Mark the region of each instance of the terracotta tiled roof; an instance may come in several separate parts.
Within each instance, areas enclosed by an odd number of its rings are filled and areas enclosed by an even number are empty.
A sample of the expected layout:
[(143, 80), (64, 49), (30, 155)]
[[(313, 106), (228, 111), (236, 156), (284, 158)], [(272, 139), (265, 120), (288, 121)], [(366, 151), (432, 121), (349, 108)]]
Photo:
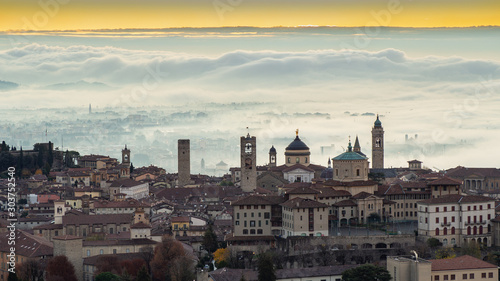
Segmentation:
[(451, 169), (447, 170), (446, 173), (447, 176), (452, 177), (461, 178), (468, 177), (474, 174), (479, 175), (485, 177), (500, 177), (500, 169), (492, 168), (470, 168), (458, 166), (458, 167)]
[(357, 205), (353, 200), (349, 199), (345, 200), (344, 200), (334, 203), (333, 206), (340, 207), (357, 206)]
[(335, 190), (334, 188), (330, 187), (323, 187), (319, 188), (313, 188), (320, 192), (320, 194), (316, 195), (319, 197), (317, 198), (332, 197), (351, 196), (351, 193), (345, 190)]
[(280, 196), (265, 196), (255, 195), (251, 195), (246, 197), (245, 197), (235, 201), (231, 202), (231, 205), (235, 206), (242, 205), (270, 205), (279, 204), (278, 202), (277, 204), (278, 198), (276, 198)]
[(483, 202), (494, 201), (494, 199), (488, 197), (473, 195), (464, 195), (453, 194), (449, 195), (445, 195), (441, 197), (437, 198), (432, 198), (420, 201), (419, 203), (430, 204), (456, 203), (466, 203)]
[(106, 214), (104, 215), (81, 215), (67, 216), (63, 216), (63, 225), (98, 225), (115, 224), (132, 223), (133, 214)]
[[(51, 256), (53, 255), (53, 243), (40, 236), (33, 235), (21, 230), (16, 230), (16, 255), (34, 258), (36, 257)], [(0, 235), (0, 251), (3, 252), (9, 253), (11, 247), (8, 243), (10, 232), (5, 232)]]
[(171, 217), (171, 222), (190, 222), (190, 218), (187, 216), (180, 216), (176, 217)]
[(434, 186), (443, 185), (459, 185), (463, 184), (461, 182), (451, 178), (445, 176), (441, 178), (428, 183), (428, 185)]
[(113, 182), (110, 187), (132, 187), (137, 186), (143, 184), (143, 183), (130, 179), (120, 179)]
[(376, 197), (375, 195), (370, 193), (365, 192), (361, 192), (352, 197), (354, 199), (365, 199), (371, 196), (375, 196)]
[(59, 236), (53, 237), (53, 239), (58, 240), (75, 240), (82, 239), (82, 237), (71, 235), (63, 235)]
[(308, 186), (300, 186), (286, 191), (286, 194), (318, 194), (321, 193), (317, 190), (313, 189)]
[(454, 270), (475, 269), (482, 269), (486, 268), (497, 269), (497, 266), (476, 258), (468, 255), (462, 256), (450, 259), (445, 259), (429, 260), (432, 264), (432, 271)]
[(315, 170), (306, 166), (299, 164), (294, 164), (296, 165), (289, 166), (283, 169), (282, 171), (285, 172), (289, 172), (298, 169), (300, 169), (311, 172), (314, 172)]
[(328, 205), (314, 200), (301, 198), (298, 197), (287, 201), (281, 204), (282, 206), (293, 209), (302, 208), (325, 208), (329, 207)]

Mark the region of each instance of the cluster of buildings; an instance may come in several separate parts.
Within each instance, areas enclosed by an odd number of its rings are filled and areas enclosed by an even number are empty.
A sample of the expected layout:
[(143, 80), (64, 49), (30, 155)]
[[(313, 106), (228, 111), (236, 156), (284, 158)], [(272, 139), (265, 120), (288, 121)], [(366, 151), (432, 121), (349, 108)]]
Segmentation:
[[(136, 254), (155, 247), (164, 235), (172, 235), (192, 251), (194, 260), (206, 254), (203, 248), (203, 235), (209, 227), (215, 231), (220, 242), (224, 242), (236, 252), (247, 253), (281, 247), (280, 243), (297, 238), (327, 241), (334, 250), (352, 249), (393, 248), (402, 249), (415, 244), (415, 240), (437, 239), (445, 246), (460, 247), (473, 240), (487, 246), (500, 245), (500, 221), (497, 217), (499, 169), (457, 167), (444, 172), (435, 172), (422, 168), (422, 162), (415, 160), (408, 161), (408, 168), (384, 168), (384, 130), (378, 116), (372, 128), (372, 149), (371, 166), (356, 137), (354, 145), (349, 141), (346, 151), (329, 159), (328, 166), (314, 164), (309, 147), (300, 139), (298, 129), (294, 138), (284, 150), (284, 164), (277, 166), (278, 152), (273, 145), (269, 150), (268, 165), (257, 166), (257, 139), (249, 134), (240, 138), (240, 167), (229, 168), (230, 175), (218, 177), (191, 174), (190, 151), (190, 139), (178, 139), (178, 172), (172, 175), (155, 166), (133, 168), (131, 164), (131, 151), (125, 146), (122, 150), (122, 161), (102, 155), (85, 155), (78, 159), (78, 167), (51, 172), (49, 177), (35, 176), (20, 182), (19, 197), (27, 204), (22, 204), (24, 215), (18, 220), (17, 231), (27, 244), (18, 255), (21, 263), (27, 259), (44, 260), (59, 254), (65, 254), (75, 266), (79, 280), (94, 280), (99, 256), (114, 255), (122, 259), (137, 258)], [(461, 271), (441, 261), (426, 261), (418, 258), (392, 257), (384, 254), (379, 257), (387, 260), (387, 267), (395, 280), (459, 280)], [(341, 238), (338, 230), (344, 226), (362, 226), (378, 223), (415, 222), (417, 235), (404, 236), (398, 243), (398, 235), (374, 237), (374, 242), (352, 242), (349, 237)], [(337, 280), (343, 270), (356, 265), (344, 267), (316, 268), (322, 275), (307, 274), (303, 271), (290, 275), (291, 269), (278, 274), (280, 280), (309, 278)], [(213, 272), (206, 277), (215, 281), (244, 275), (254, 281), (252, 272), (225, 269)], [(7, 249), (4, 242), (7, 237), (3, 232), (0, 236), (1, 263), (5, 262)], [(477, 263), (487, 276), (498, 277), (486, 265)], [(460, 257), (455, 261), (473, 264), (472, 257)], [(6, 267), (1, 267), (0, 280), (7, 280)], [(483, 276), (483, 271), (473, 272), (474, 276)], [(0, 224), (4, 225), (6, 216), (2, 214)]]

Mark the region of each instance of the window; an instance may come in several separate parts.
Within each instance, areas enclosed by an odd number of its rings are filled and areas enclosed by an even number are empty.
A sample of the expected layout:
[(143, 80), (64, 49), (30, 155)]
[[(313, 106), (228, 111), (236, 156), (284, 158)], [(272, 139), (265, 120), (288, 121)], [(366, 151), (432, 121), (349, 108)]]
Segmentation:
[(130, 251), (128, 247), (126, 250), (126, 253), (130, 253)]
[(90, 250), (87, 250), (87, 257), (89, 257), (91, 253), (90, 254)]
[(449, 276), (448, 275), (444, 275), (443, 278), (443, 280), (450, 280), (448, 278)]
[(450, 280), (455, 280), (455, 274), (451, 274), (453, 275), (450, 275)]
[(100, 253), (102, 256), (103, 252), (103, 249), (100, 249)]
[(247, 213), (245, 213), (244, 212), (243, 217), (247, 217)]
[(255, 229), (250, 229), (250, 234), (255, 234), (256, 233)]
[(467, 275), (465, 272), (463, 275), (463, 278), (461, 279), (466, 280), (467, 279)]
[(452, 216), (451, 219), (452, 222), (455, 222), (455, 216)]
[(239, 221), (237, 221), (239, 220), (235, 221), (235, 225), (240, 225)]
[[(450, 207), (452, 208), (452, 211), (455, 211), (455, 206)], [(454, 276), (453, 274), (452, 276)]]
[(439, 223), (439, 217), (436, 217), (436, 223)]
[(300, 163), (300, 158), (298, 157), (296, 157), (296, 163)]
[(262, 229), (258, 229), (257, 232), (257, 234), (263, 234), (263, 230)]
[(481, 275), (482, 278), (486, 278), (486, 273), (482, 273), (482, 277)]
[(240, 219), (240, 213), (237, 213), (237, 219)]
[(493, 278), (493, 272), (489, 272), (488, 274), (488, 278)]
[(447, 207), (444, 207), (443, 210), (445, 212), (447, 212)]
[(113, 249), (113, 254), (116, 254), (117, 252), (117, 250), (115, 249)]
[(255, 221), (250, 221), (250, 227), (255, 227)]
[(435, 275), (434, 280), (438, 281), (439, 279), (440, 281), (439, 275)]
[(474, 273), (470, 273), (469, 275), (469, 279), (474, 279)]
[(439, 207), (436, 207), (436, 212), (439, 212)]
[(357, 169), (356, 172), (356, 176), (358, 176), (359, 178), (360, 174), (360, 169)]
[(248, 229), (243, 229), (243, 234), (248, 234)]

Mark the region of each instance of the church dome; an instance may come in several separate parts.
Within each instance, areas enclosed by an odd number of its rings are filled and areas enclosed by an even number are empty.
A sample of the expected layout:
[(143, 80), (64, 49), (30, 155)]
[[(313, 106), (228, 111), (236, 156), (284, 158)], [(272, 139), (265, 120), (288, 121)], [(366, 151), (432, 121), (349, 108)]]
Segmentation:
[(381, 120), (380, 122), (379, 117), (377, 113), (377, 118), (375, 122), (374, 121), (374, 126), (377, 127), (381, 127), (382, 125), (381, 124)]
[(303, 142), (302, 142), (298, 136), (298, 134), (295, 139), (288, 145), (286, 149), (287, 151), (292, 150), (309, 150), (309, 147)]
[(329, 167), (322, 171), (322, 172), (320, 176), (320, 178), (327, 179), (332, 179), (333, 177), (333, 169), (330, 167)]

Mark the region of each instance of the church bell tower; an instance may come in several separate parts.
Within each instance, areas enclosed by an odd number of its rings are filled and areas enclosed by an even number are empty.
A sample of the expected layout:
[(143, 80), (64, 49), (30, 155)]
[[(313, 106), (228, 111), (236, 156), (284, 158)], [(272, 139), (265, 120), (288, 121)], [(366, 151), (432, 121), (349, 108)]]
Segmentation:
[(242, 136), (240, 139), (240, 143), (241, 171), (241, 181), (240, 185), (242, 190), (246, 192), (251, 192), (255, 190), (257, 185), (257, 180), (256, 157), (256, 137), (254, 136), (251, 137), (248, 133), (246, 137)]
[(377, 118), (372, 129), (372, 168), (377, 169), (383, 169), (384, 167), (384, 131), (380, 120), (378, 115), (377, 113)]

